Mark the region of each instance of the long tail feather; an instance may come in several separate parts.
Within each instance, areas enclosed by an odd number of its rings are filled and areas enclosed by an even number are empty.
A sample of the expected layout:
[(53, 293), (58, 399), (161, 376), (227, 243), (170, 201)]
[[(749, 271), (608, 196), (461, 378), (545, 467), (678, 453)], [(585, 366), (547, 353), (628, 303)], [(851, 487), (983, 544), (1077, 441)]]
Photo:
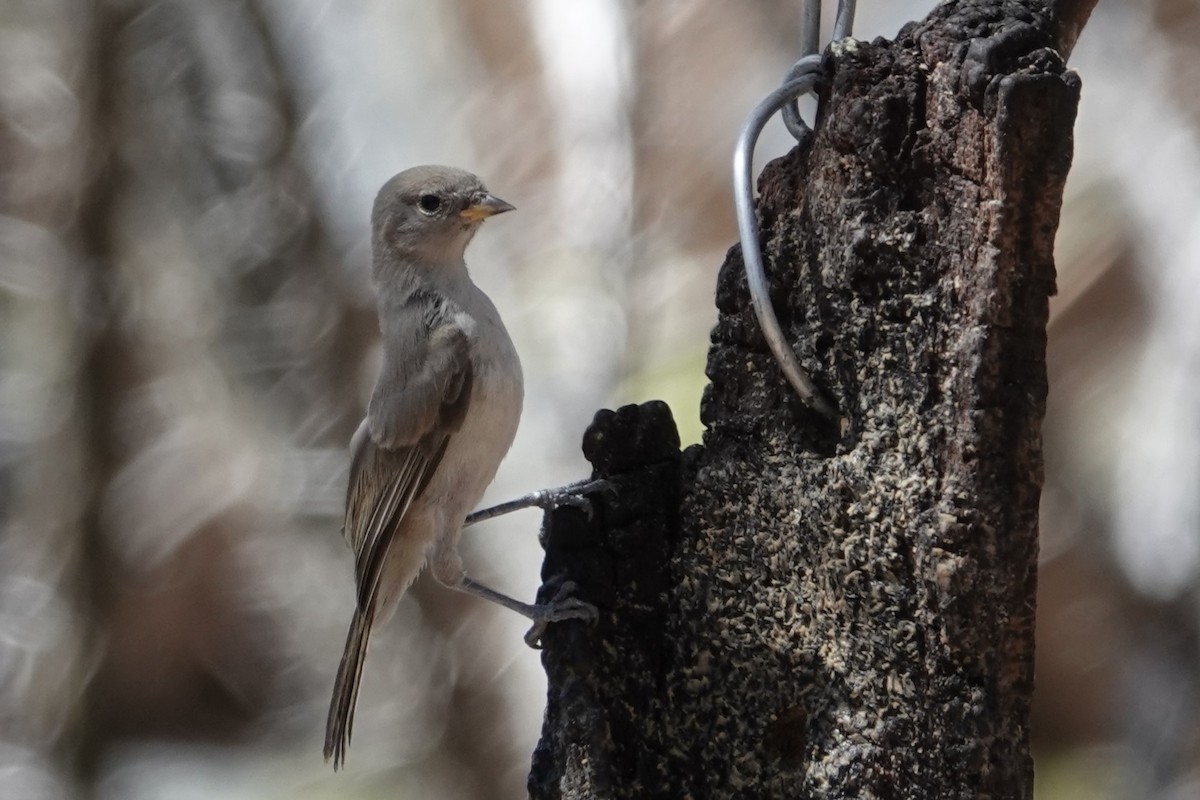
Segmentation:
[(367, 615), (356, 608), (348, 633), (344, 653), (337, 672), (327, 723), (324, 750), (324, 757), (327, 762), (332, 758), (335, 771), (344, 764), (346, 751), (350, 742), (355, 707), (370, 633), (371, 621)]

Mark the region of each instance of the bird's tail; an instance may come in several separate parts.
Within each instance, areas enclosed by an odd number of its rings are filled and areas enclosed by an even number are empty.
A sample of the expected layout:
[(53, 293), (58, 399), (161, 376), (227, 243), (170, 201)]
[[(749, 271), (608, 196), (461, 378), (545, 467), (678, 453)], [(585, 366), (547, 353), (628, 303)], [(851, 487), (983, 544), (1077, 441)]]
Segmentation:
[(372, 622), (371, 618), (356, 608), (348, 633), (344, 653), (337, 672), (327, 723), (324, 750), (324, 757), (327, 763), (332, 758), (335, 771), (344, 763), (346, 751), (350, 741), (354, 713)]

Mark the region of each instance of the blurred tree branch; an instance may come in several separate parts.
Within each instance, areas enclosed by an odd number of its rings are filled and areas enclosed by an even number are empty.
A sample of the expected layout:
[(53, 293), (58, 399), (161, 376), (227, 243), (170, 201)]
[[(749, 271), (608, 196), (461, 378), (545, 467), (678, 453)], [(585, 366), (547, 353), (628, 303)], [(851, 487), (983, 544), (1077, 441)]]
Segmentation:
[[(265, 704), (277, 639), (268, 620), (239, 597), (249, 580), (237, 546), (261, 531), (274, 508), (249, 492), (245, 452), (271, 439), (269, 431), (243, 436), (244, 410), (310, 439), (328, 428), (352, 429), (351, 363), (338, 351), (356, 313), (341, 287), (292, 141), (299, 121), (278, 90), (279, 77), (260, 29), (242, 2), (42, 4), (26, 15), (48, 51), (70, 53), (51, 118), (72, 135), (55, 149), (56, 137), (27, 127), (3, 187), (3, 212), (36, 228), (59, 249), (42, 262), (61, 269), (41, 306), (12, 323), (32, 368), (61, 392), (65, 420), (33, 440), (21, 461), (36, 475), (40, 495), (22, 499), (3, 544), (24, 557), (40, 548), (54, 549), (52, 563), (42, 570), (25, 567), (31, 582), (43, 581), (71, 610), (70, 646), (36, 649), (53, 631), (15, 643), (27, 675), (72, 670), (76, 679), (67, 687), (45, 679), (7, 687), (24, 705), (28, 736), (85, 795), (94, 790), (113, 740), (163, 735), (218, 739), (242, 727)], [(62, 708), (56, 728), (42, 723), (44, 708)], [(15, 541), (23, 527), (41, 537), (38, 546)], [(222, 402), (235, 394), (250, 403)]]
[(529, 781), (533, 798), (700, 797), (1031, 797), (1028, 715), (1032, 690), (1038, 507), (1042, 476), (1040, 423), (1044, 412), (1047, 299), (1054, 289), (1053, 248), (1080, 84), (1063, 62), (1093, 2), (964, 1), (941, 4), (924, 22), (907, 25), (894, 40), (834, 47), (812, 144), (770, 164), (761, 177), (759, 210), (775, 306), (802, 361), (842, 409), (842, 425), (835, 431), (797, 403), (768, 353), (749, 306), (738, 249), (730, 250), (716, 289), (720, 315), (709, 356), (705, 444), (680, 455), (670, 415), (660, 403), (600, 413), (585, 438), (585, 452), (599, 476), (612, 476), (622, 491), (617, 501), (600, 500), (592, 523), (573, 508), (548, 514), (545, 577), (566, 575), (606, 612), (595, 628), (567, 623), (547, 631), (544, 656), (550, 687), (545, 725)]

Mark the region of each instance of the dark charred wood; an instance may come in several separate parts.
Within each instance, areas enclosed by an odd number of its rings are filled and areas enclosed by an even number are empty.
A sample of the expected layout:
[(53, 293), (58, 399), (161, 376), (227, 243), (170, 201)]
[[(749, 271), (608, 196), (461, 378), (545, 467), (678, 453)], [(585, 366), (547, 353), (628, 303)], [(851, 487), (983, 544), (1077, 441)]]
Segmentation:
[(1081, 83), (1063, 64), (1086, 13), (1063, 17), (1052, 2), (946, 2), (891, 41), (844, 42), (828, 53), (815, 134), (803, 147), (768, 165), (760, 180), (761, 236), (775, 308), (801, 361), (843, 414), (835, 426), (801, 406), (771, 358), (750, 307), (739, 249), (731, 248), (720, 274), (702, 417), (707, 427), (704, 444), (678, 457), (670, 415), (660, 403), (599, 413), (584, 445), (598, 476), (613, 476), (621, 495), (599, 501), (591, 519), (575, 508), (548, 514), (546, 578), (572, 580), (602, 611), (599, 625), (564, 624), (547, 632), (543, 656), (550, 682), (549, 706), (529, 785), (533, 798), (825, 798), (1030, 798), (1029, 708), (1032, 691), (1038, 508), (1042, 477), (1040, 426), (1045, 407), (1047, 298), (1054, 292), (1053, 246)]

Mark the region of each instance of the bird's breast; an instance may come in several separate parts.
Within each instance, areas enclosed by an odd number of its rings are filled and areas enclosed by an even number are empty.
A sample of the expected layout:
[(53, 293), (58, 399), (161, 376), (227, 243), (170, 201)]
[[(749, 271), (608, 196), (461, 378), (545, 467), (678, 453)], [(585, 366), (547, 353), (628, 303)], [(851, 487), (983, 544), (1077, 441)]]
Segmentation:
[(496, 425), (499, 433), (508, 433), (510, 444), (518, 423), (523, 403), (523, 375), (519, 357), (503, 324), (477, 331), (479, 335), (472, 337), (473, 380), (471, 410), (478, 413), (482, 425)]
[(465, 515), (477, 506), (513, 442), (518, 426), (523, 400), (523, 387), (520, 366), (514, 350), (507, 354), (493, 342), (480, 353), (473, 353), (473, 376), (470, 403), (460, 427), (451, 437), (441, 465), (427, 490), (427, 495), (441, 507), (447, 535), (458, 532)]

